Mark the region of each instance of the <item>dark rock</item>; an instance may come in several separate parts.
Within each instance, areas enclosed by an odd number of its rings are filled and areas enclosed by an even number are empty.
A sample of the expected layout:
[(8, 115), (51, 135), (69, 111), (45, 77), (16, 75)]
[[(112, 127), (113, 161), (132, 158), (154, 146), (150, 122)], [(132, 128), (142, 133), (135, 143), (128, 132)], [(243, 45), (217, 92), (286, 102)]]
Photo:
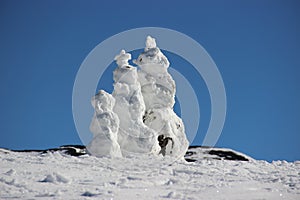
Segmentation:
[(211, 155), (216, 155), (220, 157), (226, 159), (224, 160), (229, 160), (244, 161), (248, 161), (250, 160), (245, 157), (241, 155), (239, 155), (234, 152), (230, 151), (215, 150), (211, 150), (207, 153)]
[[(202, 146), (190, 146), (184, 157), (187, 162), (194, 162), (205, 159), (210, 160), (220, 160), (243, 161), (249, 161), (249, 157), (246, 156), (242, 154), (229, 149), (215, 148), (208, 147)], [(74, 156), (80, 156), (88, 154), (86, 147), (82, 145), (64, 145), (57, 148), (52, 148), (44, 150), (11, 150), (14, 152), (35, 152), (43, 154), (51, 152), (60, 152), (67, 155)], [(170, 140), (172, 142), (172, 138), (165, 137), (161, 134), (158, 138), (159, 144), (161, 148), (161, 149), (160, 153), (164, 155), (166, 153), (165, 150), (166, 146)], [(7, 153), (10, 151), (8, 150), (2, 149), (3, 153)]]
[(172, 148), (171, 146), (172, 150), (174, 146), (174, 142), (172, 138), (170, 137), (166, 137), (163, 135), (159, 135), (158, 138), (159, 145), (161, 148), (160, 152), (158, 153), (161, 154), (164, 156), (166, 155), (166, 148), (169, 141), (173, 142), (172, 143)]
[(184, 157), (187, 162), (195, 162), (198, 160), (208, 159), (209, 160), (213, 159), (214, 160), (222, 160), (241, 161), (249, 161), (249, 158), (246, 156), (242, 154), (229, 149), (215, 148), (208, 147), (204, 146), (190, 146)]
[(43, 154), (50, 152), (61, 152), (68, 155), (75, 156), (79, 156), (87, 154), (86, 147), (82, 145), (64, 145), (57, 148), (52, 148), (44, 150), (13, 150), (11, 151), (18, 152), (35, 152)]
[(196, 162), (198, 160), (194, 159), (186, 158), (184, 159), (188, 162)]

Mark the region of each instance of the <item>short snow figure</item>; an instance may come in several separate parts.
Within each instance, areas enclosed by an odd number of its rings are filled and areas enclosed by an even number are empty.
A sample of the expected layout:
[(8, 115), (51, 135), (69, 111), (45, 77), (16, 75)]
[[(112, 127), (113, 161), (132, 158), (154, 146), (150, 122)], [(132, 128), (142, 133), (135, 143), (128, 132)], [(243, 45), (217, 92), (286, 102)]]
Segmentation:
[(87, 147), (88, 151), (92, 154), (98, 156), (122, 157), (120, 147), (117, 141), (118, 135), (119, 123), (119, 119), (117, 115), (113, 112), (113, 108), (115, 104), (115, 99), (109, 94), (103, 90), (100, 90), (98, 94), (95, 95), (92, 99), (92, 104), (95, 110), (95, 113), (91, 123), (90, 128), (91, 132), (93, 132), (93, 139)]

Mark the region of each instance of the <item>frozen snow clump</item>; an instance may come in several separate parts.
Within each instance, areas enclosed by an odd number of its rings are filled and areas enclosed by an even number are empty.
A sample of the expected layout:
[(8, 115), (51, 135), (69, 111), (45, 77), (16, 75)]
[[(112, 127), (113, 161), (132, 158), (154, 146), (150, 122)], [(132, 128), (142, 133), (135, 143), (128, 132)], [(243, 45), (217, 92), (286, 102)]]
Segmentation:
[(169, 61), (156, 45), (155, 39), (149, 36), (146, 38), (146, 46), (143, 52), (138, 57), (138, 59), (133, 61), (139, 68), (130, 65), (128, 61), (131, 59), (131, 54), (127, 53), (123, 50), (114, 58), (118, 66), (113, 72), (114, 88), (112, 95), (111, 95), (102, 90), (92, 99), (92, 104), (95, 110), (90, 129), (94, 133), (94, 138), (88, 146), (88, 150), (93, 154), (97, 156), (119, 156), (134, 153), (150, 154), (177, 157), (183, 157), (189, 145), (185, 132), (184, 125), (182, 121), (173, 110), (175, 102), (176, 85), (171, 75), (168, 73)]

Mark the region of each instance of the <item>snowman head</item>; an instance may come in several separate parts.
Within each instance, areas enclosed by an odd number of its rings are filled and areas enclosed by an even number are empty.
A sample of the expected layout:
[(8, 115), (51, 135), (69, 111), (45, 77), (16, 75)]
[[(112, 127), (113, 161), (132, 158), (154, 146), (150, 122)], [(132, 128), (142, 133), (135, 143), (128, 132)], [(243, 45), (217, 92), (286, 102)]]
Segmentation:
[[(136, 64), (143, 70), (151, 72), (152, 71), (158, 72), (161, 70), (165, 71), (169, 66), (169, 62), (167, 58), (163, 55), (159, 48), (157, 47), (155, 39), (150, 36), (148, 36), (145, 43), (146, 48), (145, 46), (144, 52), (139, 55), (138, 59), (133, 61)], [(149, 64), (150, 66), (150, 68), (155, 68), (155, 70), (151, 69), (149, 69)]]
[(113, 98), (111, 94), (108, 93), (103, 90), (99, 90), (99, 92), (93, 97), (91, 101), (92, 105), (96, 111), (101, 112), (105, 112), (113, 109), (115, 103), (115, 99)]

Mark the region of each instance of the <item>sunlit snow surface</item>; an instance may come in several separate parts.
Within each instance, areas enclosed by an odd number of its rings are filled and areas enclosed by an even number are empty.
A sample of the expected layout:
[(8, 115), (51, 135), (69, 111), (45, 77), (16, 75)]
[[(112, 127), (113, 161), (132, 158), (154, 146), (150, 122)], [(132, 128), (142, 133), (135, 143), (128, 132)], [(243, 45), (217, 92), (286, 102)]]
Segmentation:
[(190, 163), (182, 160), (170, 164), (165, 156), (160, 158), (142, 155), (116, 159), (102, 158), (86, 155), (75, 157), (60, 152), (46, 153), (42, 154), (37, 152), (16, 152), (0, 149), (0, 199), (231, 199), (300, 199), (300, 161), (291, 163), (280, 161), (270, 163), (263, 161), (258, 161), (250, 158), (250, 161), (237, 161), (219, 160), (215, 157), (203, 153), (203, 149), (196, 148), (192, 157), (198, 161)]

